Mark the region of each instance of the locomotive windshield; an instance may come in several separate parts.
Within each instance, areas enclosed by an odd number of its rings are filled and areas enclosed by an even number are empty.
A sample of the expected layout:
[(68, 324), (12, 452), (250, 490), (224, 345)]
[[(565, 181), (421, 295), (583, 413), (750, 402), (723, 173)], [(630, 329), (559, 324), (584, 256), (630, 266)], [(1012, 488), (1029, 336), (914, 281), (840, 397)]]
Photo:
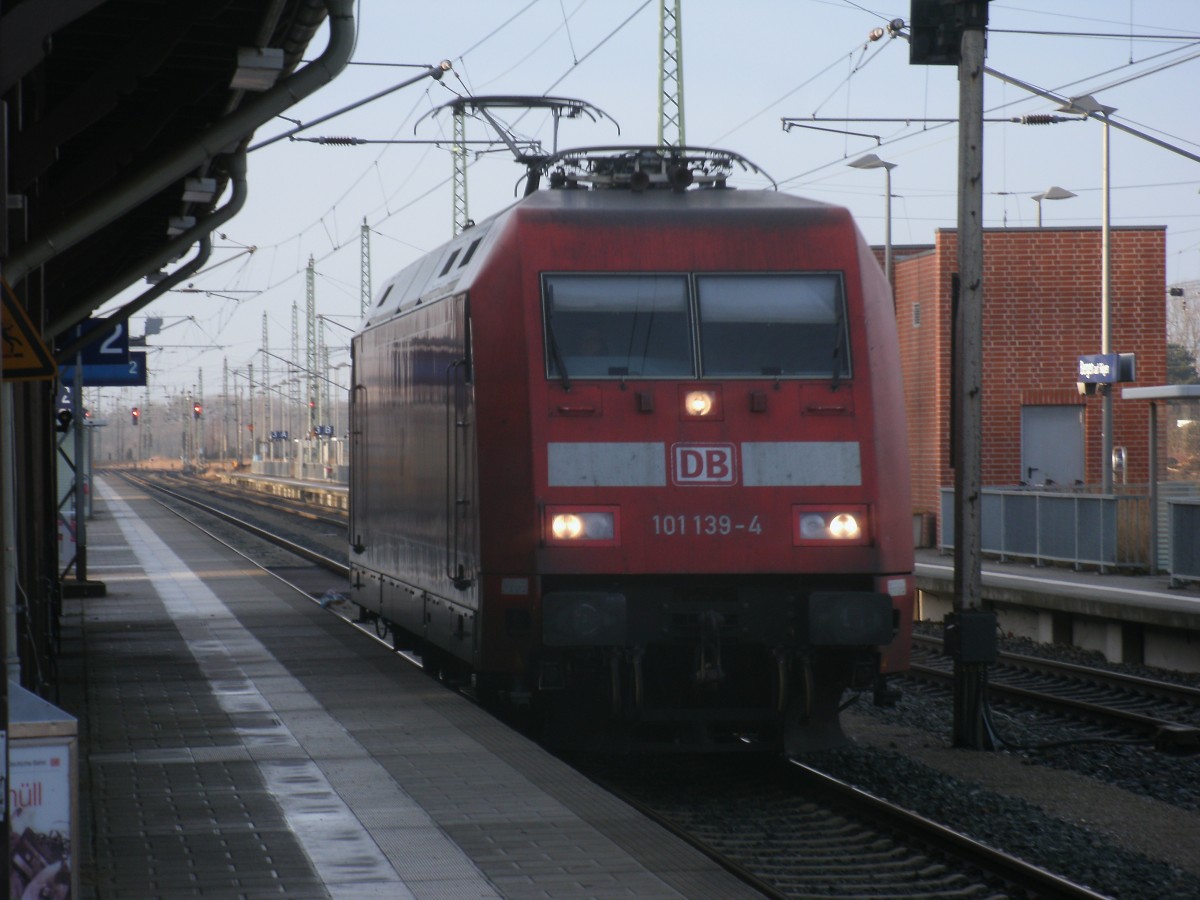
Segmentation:
[(762, 274), (758, 275), (705, 275), (696, 277), (699, 311), (702, 375), (716, 377), (761, 376), (844, 378), (850, 374), (840, 277), (832, 274)]
[(545, 278), (545, 302), (549, 377), (690, 377), (693, 371), (687, 277), (676, 275), (558, 275)]
[(641, 377), (660, 378), (725, 377), (842, 378), (851, 374), (841, 275), (825, 273), (795, 274), (678, 275), (652, 274), (559, 274), (543, 276), (547, 378), (573, 379)]

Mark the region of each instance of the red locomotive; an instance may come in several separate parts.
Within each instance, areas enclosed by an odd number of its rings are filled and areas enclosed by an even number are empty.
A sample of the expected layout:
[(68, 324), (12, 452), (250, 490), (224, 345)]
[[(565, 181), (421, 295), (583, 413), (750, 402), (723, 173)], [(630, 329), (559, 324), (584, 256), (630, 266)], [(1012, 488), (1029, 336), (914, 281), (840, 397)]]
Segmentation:
[(536, 190), (399, 273), (383, 287), (353, 345), (350, 511), (352, 597), (366, 615), (385, 622), (439, 671), (472, 674), (482, 694), (544, 709), (553, 731), (660, 746), (772, 746), (790, 750), (836, 739), (838, 702), (847, 688), (882, 690), (883, 677), (908, 667), (913, 583), (907, 449), (893, 304), (883, 273), (846, 210), (767, 190), (733, 190), (726, 181), (740, 158), (720, 151), (631, 149), (558, 154), (547, 165), (549, 189)]

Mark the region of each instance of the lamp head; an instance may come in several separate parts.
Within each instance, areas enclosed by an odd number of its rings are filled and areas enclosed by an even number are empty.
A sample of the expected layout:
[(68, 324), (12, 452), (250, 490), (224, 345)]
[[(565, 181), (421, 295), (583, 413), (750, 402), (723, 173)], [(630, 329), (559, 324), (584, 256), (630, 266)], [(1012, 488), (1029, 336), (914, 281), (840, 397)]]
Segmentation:
[(1034, 201), (1068, 199), (1077, 196), (1075, 193), (1057, 186), (1052, 186), (1045, 191), (1031, 196)]
[(876, 154), (871, 153), (863, 156), (856, 160), (847, 163), (848, 166), (863, 169), (867, 169), (884, 168), (888, 170), (895, 168), (897, 164), (885, 161), (879, 158)]

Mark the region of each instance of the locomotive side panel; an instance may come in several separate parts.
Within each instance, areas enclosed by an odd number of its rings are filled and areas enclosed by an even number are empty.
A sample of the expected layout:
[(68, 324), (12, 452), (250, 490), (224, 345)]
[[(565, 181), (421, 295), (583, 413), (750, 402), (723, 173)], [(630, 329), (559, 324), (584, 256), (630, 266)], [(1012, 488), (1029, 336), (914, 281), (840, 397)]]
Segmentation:
[(470, 661), (474, 652), (474, 617), (478, 602), (474, 439), (472, 434), (473, 400), (469, 378), (465, 297), (457, 295), (419, 306), (365, 331), (355, 339), (352, 450), (352, 586), (356, 603), (420, 637), (431, 638), (457, 656)]
[(506, 686), (524, 678), (540, 640), (540, 593), (534, 558), (540, 535), (535, 507), (531, 439), (530, 388), (527, 359), (541, 350), (529, 344), (531, 330), (536, 335), (536, 302), (530, 304), (524, 275), (528, 250), (510, 216), (502, 215), (490, 227), (491, 241), (470, 285), (470, 313), (472, 376), (476, 415), (475, 441), (479, 463), (478, 504), (474, 511), (480, 523), (480, 569), (479, 650), (475, 670), (486, 680), (501, 680)]

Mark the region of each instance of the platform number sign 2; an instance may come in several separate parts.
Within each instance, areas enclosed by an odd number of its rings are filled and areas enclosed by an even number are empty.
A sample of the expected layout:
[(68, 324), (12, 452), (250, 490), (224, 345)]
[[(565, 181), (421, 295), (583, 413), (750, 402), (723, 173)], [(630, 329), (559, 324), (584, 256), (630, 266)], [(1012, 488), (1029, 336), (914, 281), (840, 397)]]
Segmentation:
[(72, 340), (98, 329), (106, 330), (81, 350), (81, 356), (84, 366), (121, 364), (130, 361), (128, 331), (125, 322), (111, 324), (102, 319), (89, 319), (81, 323), (72, 330)]
[[(146, 382), (146, 355), (144, 351), (130, 352), (127, 324), (123, 322), (110, 322), (104, 319), (88, 319), (71, 329), (64, 343), (72, 343), (87, 335), (98, 332), (78, 353), (83, 365), (82, 377), (84, 386), (144, 386)], [(61, 371), (62, 376), (69, 384), (74, 382), (73, 359), (67, 359)]]

